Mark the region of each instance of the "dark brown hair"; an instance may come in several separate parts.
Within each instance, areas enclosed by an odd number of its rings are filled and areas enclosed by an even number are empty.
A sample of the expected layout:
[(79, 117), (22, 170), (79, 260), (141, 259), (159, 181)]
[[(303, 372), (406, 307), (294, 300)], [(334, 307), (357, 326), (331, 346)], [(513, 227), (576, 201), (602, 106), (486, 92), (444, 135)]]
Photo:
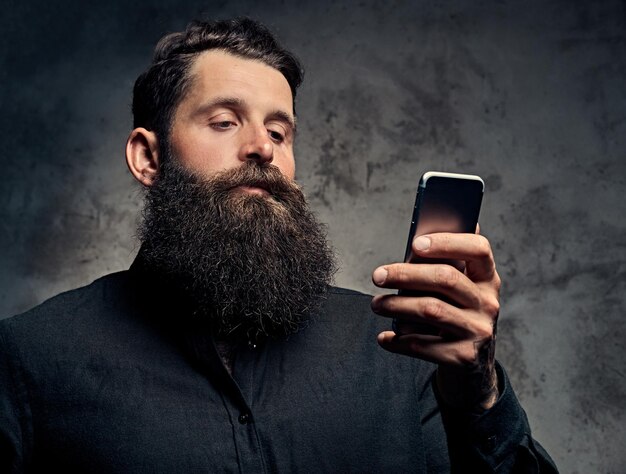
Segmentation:
[(134, 127), (144, 127), (155, 132), (161, 141), (167, 141), (174, 111), (182, 99), (191, 81), (189, 71), (197, 56), (206, 50), (217, 49), (245, 58), (259, 60), (281, 72), (288, 82), (295, 102), (296, 90), (302, 81), (303, 71), (299, 62), (295, 56), (281, 47), (271, 32), (263, 24), (247, 18), (211, 22), (197, 21), (190, 23), (184, 31), (168, 34), (161, 39), (156, 46), (152, 63), (148, 69), (138, 77), (134, 85), (132, 110), (134, 119)]

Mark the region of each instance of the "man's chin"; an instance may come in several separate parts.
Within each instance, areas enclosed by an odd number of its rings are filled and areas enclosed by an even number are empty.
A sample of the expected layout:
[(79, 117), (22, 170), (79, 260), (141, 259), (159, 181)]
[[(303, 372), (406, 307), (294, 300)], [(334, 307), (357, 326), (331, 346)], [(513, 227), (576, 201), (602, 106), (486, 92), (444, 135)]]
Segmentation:
[(306, 325), (311, 309), (317, 306), (331, 281), (335, 270), (334, 256), (326, 240), (325, 230), (310, 211), (300, 189), (283, 181), (279, 170), (246, 167), (204, 181), (172, 165), (162, 168), (160, 180), (147, 192), (144, 220), (140, 229), (143, 254), (147, 263), (166, 276), (168, 282), (181, 291), (196, 317), (205, 318), (214, 333), (229, 338), (265, 336), (280, 337), (294, 332)]

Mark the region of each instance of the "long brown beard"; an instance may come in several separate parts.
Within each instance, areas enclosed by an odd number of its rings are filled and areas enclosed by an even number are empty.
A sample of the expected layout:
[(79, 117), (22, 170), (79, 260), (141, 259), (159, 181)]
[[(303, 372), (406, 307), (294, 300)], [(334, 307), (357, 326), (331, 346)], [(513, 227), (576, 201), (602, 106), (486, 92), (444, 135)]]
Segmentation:
[[(305, 326), (313, 309), (317, 306), (332, 281), (336, 268), (334, 255), (327, 242), (325, 228), (317, 222), (298, 186), (284, 177), (277, 167), (248, 162), (237, 168), (220, 172), (208, 178), (200, 178), (179, 166), (171, 157), (162, 168), (158, 180), (148, 191), (139, 234), (142, 245), (142, 257), (147, 265), (190, 302), (192, 315), (206, 322), (217, 337), (229, 340), (245, 338), (252, 341), (260, 336), (279, 337), (293, 333)], [(237, 186), (253, 186), (267, 189), (269, 196), (246, 193)]]

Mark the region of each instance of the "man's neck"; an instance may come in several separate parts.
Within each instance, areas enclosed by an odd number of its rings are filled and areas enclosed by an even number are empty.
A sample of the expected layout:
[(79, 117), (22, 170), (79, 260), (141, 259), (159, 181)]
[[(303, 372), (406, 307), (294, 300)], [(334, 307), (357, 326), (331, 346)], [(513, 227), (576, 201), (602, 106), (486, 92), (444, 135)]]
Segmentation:
[(235, 345), (231, 342), (221, 340), (217, 340), (215, 344), (217, 351), (225, 367), (230, 375), (233, 376), (232, 372), (235, 353)]

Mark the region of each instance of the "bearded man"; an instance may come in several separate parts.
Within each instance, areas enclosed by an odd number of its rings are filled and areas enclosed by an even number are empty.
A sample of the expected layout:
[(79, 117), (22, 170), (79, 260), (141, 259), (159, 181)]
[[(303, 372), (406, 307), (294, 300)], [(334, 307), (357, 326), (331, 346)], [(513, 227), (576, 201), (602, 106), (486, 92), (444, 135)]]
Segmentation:
[[(315, 219), (294, 179), (295, 95), (303, 75), (295, 57), (280, 47), (267, 29), (249, 19), (192, 23), (184, 32), (168, 35), (158, 43), (152, 65), (135, 83), (133, 109), (135, 124), (125, 151), (130, 172), (147, 189), (139, 255), (130, 270), (103, 277), (86, 287), (57, 296), (25, 314), (0, 322), (0, 468), (3, 473), (50, 470), (96, 472), (556, 472), (552, 460), (531, 437), (526, 417), (494, 356), (499, 282), (488, 240), (478, 235), (433, 234), (415, 239), (412, 251), (422, 256), (465, 260), (465, 273), (445, 264), (389, 264), (374, 270), (373, 279), (379, 287), (429, 291), (442, 296), (370, 296), (330, 286), (336, 263), (322, 227)], [(399, 335), (387, 330), (390, 316), (408, 323)], [(418, 332), (424, 323), (437, 328), (438, 336)]]

